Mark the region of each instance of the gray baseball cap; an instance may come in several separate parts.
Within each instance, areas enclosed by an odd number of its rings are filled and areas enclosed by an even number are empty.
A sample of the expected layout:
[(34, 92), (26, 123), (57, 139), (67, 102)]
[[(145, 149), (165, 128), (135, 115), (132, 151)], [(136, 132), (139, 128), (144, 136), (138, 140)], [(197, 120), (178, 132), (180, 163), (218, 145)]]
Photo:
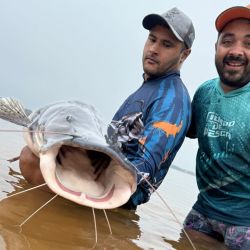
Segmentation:
[(165, 25), (169, 26), (172, 31), (178, 40), (179, 40), (185, 44), (187, 48), (191, 48), (192, 45), (195, 37), (195, 32), (194, 27), (190, 18), (185, 14), (181, 11), (175, 7), (160, 15), (156, 14), (150, 14), (144, 17), (142, 24), (145, 29), (149, 30), (155, 26), (156, 25)]

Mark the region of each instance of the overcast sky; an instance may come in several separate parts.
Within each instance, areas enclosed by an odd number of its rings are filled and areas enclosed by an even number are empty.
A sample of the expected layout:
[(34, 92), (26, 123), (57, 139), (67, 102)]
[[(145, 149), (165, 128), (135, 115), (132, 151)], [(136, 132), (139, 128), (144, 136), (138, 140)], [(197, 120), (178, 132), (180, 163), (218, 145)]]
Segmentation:
[[(230, 0), (202, 1), (192, 0), (186, 1), (180, 0), (47, 0), (0, 0), (0, 76), (1, 96), (10, 96), (18, 98), (28, 108), (35, 109), (58, 100), (78, 99), (94, 105), (101, 114), (104, 120), (108, 122), (126, 97), (139, 87), (142, 83), (142, 70), (141, 61), (143, 46), (148, 34), (141, 24), (144, 16), (151, 13), (162, 13), (173, 7), (177, 7), (187, 14), (193, 21), (196, 32), (196, 37), (191, 54), (182, 67), (181, 75), (192, 97), (196, 89), (203, 81), (217, 76), (214, 64), (214, 46), (217, 35), (214, 24), (215, 19), (220, 12), (229, 7), (236, 5), (248, 5), (248, 1)], [(174, 162), (177, 166), (194, 170), (195, 164), (196, 141), (187, 139)]]

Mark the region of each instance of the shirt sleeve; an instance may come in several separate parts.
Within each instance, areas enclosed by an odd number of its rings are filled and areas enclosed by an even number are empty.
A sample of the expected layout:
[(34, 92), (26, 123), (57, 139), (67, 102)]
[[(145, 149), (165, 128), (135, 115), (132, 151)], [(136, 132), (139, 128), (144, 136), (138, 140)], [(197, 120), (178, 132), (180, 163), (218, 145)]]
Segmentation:
[[(137, 182), (139, 183), (143, 180), (142, 175), (151, 180), (154, 184), (156, 174), (163, 164), (176, 150), (182, 142), (185, 137), (187, 127), (186, 123), (187, 118), (184, 115), (183, 108), (183, 101), (179, 98), (172, 98), (172, 101), (165, 97), (156, 100), (151, 108), (144, 125), (145, 127), (142, 135), (139, 140), (139, 143), (130, 143), (126, 145), (127, 156), (141, 174), (138, 174)], [(164, 104), (165, 99), (167, 99), (168, 105)], [(170, 164), (166, 164), (163, 166), (168, 168)], [(138, 150), (134, 150), (136, 145)]]

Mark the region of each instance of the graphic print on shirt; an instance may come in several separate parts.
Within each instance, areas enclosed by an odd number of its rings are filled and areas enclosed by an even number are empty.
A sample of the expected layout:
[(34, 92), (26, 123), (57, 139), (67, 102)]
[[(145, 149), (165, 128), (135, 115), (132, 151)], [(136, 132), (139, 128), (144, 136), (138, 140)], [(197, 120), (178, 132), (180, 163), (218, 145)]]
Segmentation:
[(115, 144), (121, 148), (122, 143), (125, 143), (134, 139), (140, 140), (139, 139), (144, 129), (144, 125), (142, 121), (142, 112), (137, 112), (139, 113), (135, 113), (124, 116), (119, 120), (118, 121), (112, 120), (110, 124), (108, 125), (107, 134), (108, 134), (107, 138), (106, 138), (111, 145), (115, 145)]
[(209, 112), (207, 116), (205, 129), (204, 130), (204, 136), (213, 137), (225, 137), (229, 139), (229, 141), (232, 137), (231, 133), (230, 132), (230, 127), (232, 127), (235, 125), (235, 121), (227, 121), (221, 118), (217, 113), (213, 112)]
[(199, 177), (200, 185), (200, 191), (204, 192), (211, 189), (218, 189), (222, 187), (232, 183), (242, 178), (242, 175), (236, 171), (232, 169), (227, 169), (224, 171), (211, 171), (210, 167), (218, 160), (223, 159), (224, 163), (232, 154), (234, 152), (235, 146), (232, 142), (232, 134), (233, 128), (236, 124), (235, 120), (228, 121), (215, 112), (208, 112), (205, 127), (203, 132), (203, 136), (213, 139), (221, 145), (223, 145), (224, 148), (218, 147), (217, 143), (211, 143), (210, 145), (211, 149), (210, 153), (212, 157), (207, 157), (205, 152), (200, 152), (200, 159), (203, 164), (203, 173), (199, 172), (200, 178)]
[(158, 122), (154, 122), (153, 127), (158, 128), (164, 131), (167, 137), (171, 135), (175, 137), (177, 133), (181, 130), (182, 126), (182, 121), (179, 125), (168, 123), (169, 122), (160, 121)]

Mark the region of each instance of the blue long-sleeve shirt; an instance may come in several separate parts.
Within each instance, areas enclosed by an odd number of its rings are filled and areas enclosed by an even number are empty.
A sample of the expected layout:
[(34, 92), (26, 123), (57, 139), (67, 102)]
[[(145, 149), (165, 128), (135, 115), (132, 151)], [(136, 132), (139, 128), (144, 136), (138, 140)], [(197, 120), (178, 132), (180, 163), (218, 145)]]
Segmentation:
[[(124, 116), (142, 112), (142, 121), (144, 125), (144, 129), (139, 140), (134, 139), (123, 144), (123, 152), (126, 156), (136, 167), (140, 172), (137, 179), (138, 185), (136, 192), (131, 197), (128, 203), (130, 207), (134, 208), (138, 205), (148, 201), (152, 192), (159, 187), (165, 176), (177, 152), (182, 144), (190, 124), (191, 110), (190, 98), (188, 92), (181, 79), (178, 70), (164, 75), (158, 78), (151, 79), (144, 81), (140, 88), (128, 97), (112, 119), (116, 121), (121, 120)], [(142, 175), (147, 178), (154, 188), (154, 189), (143, 180)]]

